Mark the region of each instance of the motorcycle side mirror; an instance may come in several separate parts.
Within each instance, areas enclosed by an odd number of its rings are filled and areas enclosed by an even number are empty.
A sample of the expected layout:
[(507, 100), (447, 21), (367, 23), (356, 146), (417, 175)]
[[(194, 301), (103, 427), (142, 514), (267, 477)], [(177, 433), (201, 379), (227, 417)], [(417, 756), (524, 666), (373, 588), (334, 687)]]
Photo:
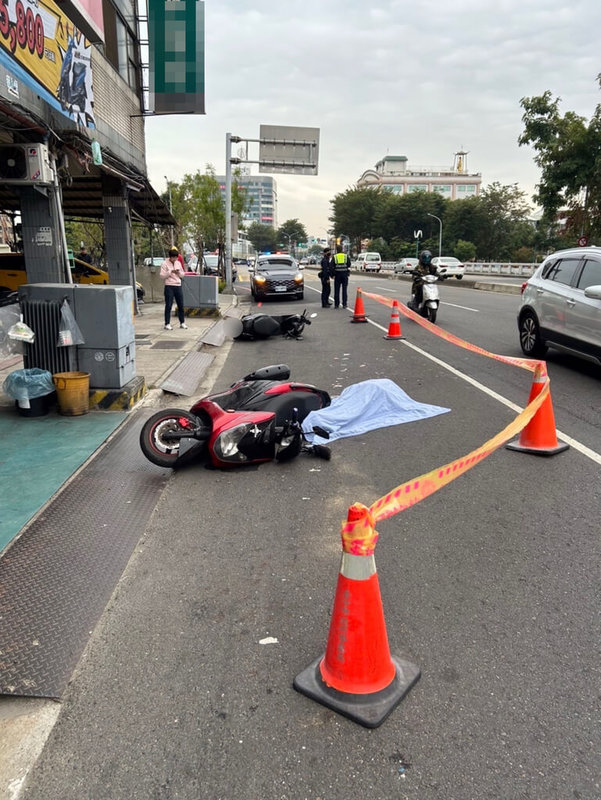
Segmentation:
[(312, 312), (314, 313), (310, 314), (310, 318), (313, 319), (317, 317), (317, 312)]

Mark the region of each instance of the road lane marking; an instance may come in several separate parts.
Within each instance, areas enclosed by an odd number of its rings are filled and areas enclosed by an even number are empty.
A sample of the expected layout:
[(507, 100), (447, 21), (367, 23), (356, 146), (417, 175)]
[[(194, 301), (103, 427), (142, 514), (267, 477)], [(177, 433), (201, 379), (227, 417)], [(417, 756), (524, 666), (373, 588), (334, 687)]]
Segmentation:
[[(517, 413), (521, 413), (524, 409), (483, 384), (444, 361), (408, 341), (404, 339), (399, 340), (403, 345), (412, 349), (416, 352), (432, 361), (468, 383), (492, 398), (506, 406)], [(556, 436), (596, 463), (601, 465), (601, 455), (575, 439), (557, 429), (556, 430)], [(366, 320), (372, 325), (387, 333), (387, 328), (372, 320)]]
[(465, 310), (471, 311), (476, 313), (480, 313), (480, 310), (469, 307), (467, 307), (444, 301), (445, 302), (441, 302), (442, 305), (445, 305), (454, 307)]

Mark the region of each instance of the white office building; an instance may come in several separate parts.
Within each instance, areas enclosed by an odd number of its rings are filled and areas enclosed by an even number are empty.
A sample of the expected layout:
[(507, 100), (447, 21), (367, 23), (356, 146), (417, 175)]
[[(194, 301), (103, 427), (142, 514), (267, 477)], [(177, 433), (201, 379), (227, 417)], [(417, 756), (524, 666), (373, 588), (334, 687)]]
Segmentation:
[(406, 194), (418, 191), (435, 192), (450, 200), (463, 199), (480, 195), (482, 173), (469, 173), (467, 165), (467, 152), (460, 151), (455, 153), (453, 165), (449, 166), (409, 166), (407, 156), (386, 156), (375, 165), (375, 169), (370, 169), (364, 172), (356, 183), (358, 188), (369, 186), (378, 187), (396, 194)]
[[(246, 196), (249, 200), (248, 209), (242, 217), (242, 223), (246, 225), (256, 223), (267, 225), (277, 228), (277, 183), (273, 178), (265, 175), (256, 176), (243, 174), (235, 178), (236, 182), (244, 189)], [(225, 196), (225, 176), (217, 176), (223, 196)]]

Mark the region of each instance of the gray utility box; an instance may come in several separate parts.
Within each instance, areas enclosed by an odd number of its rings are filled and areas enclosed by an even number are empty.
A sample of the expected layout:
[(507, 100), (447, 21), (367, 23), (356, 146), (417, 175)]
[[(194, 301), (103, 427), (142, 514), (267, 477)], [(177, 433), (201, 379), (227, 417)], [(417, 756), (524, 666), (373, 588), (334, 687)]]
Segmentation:
[(94, 388), (120, 388), (136, 377), (135, 358), (135, 331), (133, 319), (133, 289), (129, 286), (108, 286), (82, 285), (74, 293), (75, 316), (85, 342), (77, 347), (77, 355), (80, 370), (90, 373), (90, 386)]
[(119, 349), (135, 341), (135, 332), (133, 318), (133, 290), (131, 286), (79, 285), (74, 293), (74, 314), (84, 339), (84, 347)]
[[(90, 373), (90, 388), (120, 388), (136, 377), (135, 360), (135, 331), (133, 317), (133, 289), (129, 286), (115, 286), (41, 283), (22, 286), (19, 290), (20, 297), (30, 300), (60, 301), (66, 297), (85, 342), (75, 348), (77, 365), (71, 368)], [(56, 348), (60, 351), (73, 348)]]
[(218, 278), (215, 276), (207, 276), (195, 274), (185, 274), (182, 279), (184, 302), (185, 308), (209, 308), (213, 309), (218, 307)]
[(84, 346), (79, 346), (77, 350), (79, 369), (90, 374), (90, 386), (97, 389), (106, 388), (121, 388), (136, 376), (135, 353), (135, 344), (132, 343), (118, 349), (89, 348)]

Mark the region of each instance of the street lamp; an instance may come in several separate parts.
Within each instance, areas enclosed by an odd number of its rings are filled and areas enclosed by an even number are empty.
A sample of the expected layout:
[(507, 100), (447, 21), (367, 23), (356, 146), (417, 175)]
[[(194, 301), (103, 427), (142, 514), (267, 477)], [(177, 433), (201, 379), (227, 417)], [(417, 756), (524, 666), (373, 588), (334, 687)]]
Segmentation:
[[(170, 215), (172, 215), (172, 196), (171, 185), (167, 177), (168, 176), (164, 176), (167, 183), (169, 206)], [(171, 225), (171, 245), (174, 246), (174, 229)]]
[(443, 224), (441, 219), (435, 215), (430, 213), (427, 213), (427, 215), (432, 217), (438, 220), (440, 226), (439, 231), (439, 258), (441, 257), (442, 239), (442, 232)]

